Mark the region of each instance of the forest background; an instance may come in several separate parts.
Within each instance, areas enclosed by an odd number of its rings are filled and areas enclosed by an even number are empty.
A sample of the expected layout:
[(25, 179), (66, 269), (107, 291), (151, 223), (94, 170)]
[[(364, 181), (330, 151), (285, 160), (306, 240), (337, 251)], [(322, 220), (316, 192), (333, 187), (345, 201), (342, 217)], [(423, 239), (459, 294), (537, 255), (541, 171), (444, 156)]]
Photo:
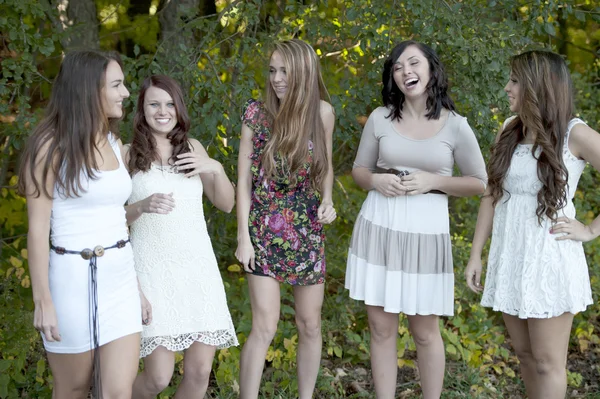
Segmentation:
[[(245, 0), (0, 0), (0, 293), (0, 398), (51, 398), (52, 379), (38, 334), (32, 327), (33, 310), (26, 247), (27, 218), (25, 201), (15, 193), (17, 160), (29, 133), (42, 115), (63, 54), (69, 49), (83, 47), (117, 50), (124, 56), (127, 85), (132, 93), (121, 128), (124, 143), (129, 141), (138, 86), (148, 74), (165, 73), (175, 78), (184, 86), (192, 124), (191, 134), (206, 146), (210, 155), (223, 163), (230, 178), (235, 182), (241, 108), (246, 98), (262, 96), (271, 42), (296, 36), (312, 44), (321, 60), (324, 78), (337, 116), (334, 138), (335, 202), (339, 217), (327, 230), (328, 276), (323, 314), (323, 357), (316, 398), (374, 398), (369, 363), (369, 333), (364, 306), (348, 298), (343, 286), (347, 248), (354, 221), (366, 193), (356, 187), (349, 174), (365, 118), (380, 102), (382, 62), (396, 42), (411, 38), (434, 46), (445, 64), (459, 113), (469, 118), (486, 158), (496, 130), (509, 113), (503, 88), (509, 77), (509, 57), (527, 49), (549, 48), (566, 56), (575, 82), (578, 115), (596, 130), (600, 130), (600, 12), (598, 0), (545, 1), (511, 0), (325, 0), (321, 1)], [(450, 199), (451, 230), (456, 272), (455, 316), (441, 319), (447, 359), (444, 398), (523, 398), (524, 388), (518, 377), (518, 364), (499, 315), (478, 306), (479, 297), (467, 290), (463, 276), (477, 214), (478, 198)], [(568, 380), (570, 397), (600, 398), (600, 240), (586, 244), (595, 304), (575, 318), (570, 345)], [(236, 215), (216, 212), (206, 204), (207, 221), (221, 269), (240, 343), (245, 341), (252, 324), (245, 276), (235, 260)], [(282, 288), (282, 310), (278, 333), (268, 354), (261, 396), (265, 398), (296, 398), (295, 363), (297, 337), (294, 326), (293, 298), (289, 288)], [(402, 315), (398, 338), (399, 376), (397, 391), (398, 398), (417, 398), (420, 394), (414, 342), (410, 337), (405, 319)], [(218, 351), (207, 398), (236, 398), (240, 347)], [(599, 173), (587, 167), (575, 196), (579, 220), (589, 223), (600, 211)], [(160, 397), (171, 397), (183, 371), (180, 355), (172, 384)]]

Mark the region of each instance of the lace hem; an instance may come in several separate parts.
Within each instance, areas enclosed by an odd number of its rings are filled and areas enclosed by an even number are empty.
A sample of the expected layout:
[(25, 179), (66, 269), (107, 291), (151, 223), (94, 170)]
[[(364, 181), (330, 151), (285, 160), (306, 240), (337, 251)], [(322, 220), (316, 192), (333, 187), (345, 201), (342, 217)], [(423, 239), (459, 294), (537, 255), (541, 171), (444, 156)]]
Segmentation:
[(189, 333), (171, 336), (142, 337), (141, 341), (140, 358), (150, 355), (158, 346), (162, 346), (169, 350), (175, 352), (187, 350), (194, 342), (199, 342), (211, 346), (215, 346), (220, 349), (238, 345), (237, 338), (233, 330), (219, 330), (217, 331)]
[(541, 313), (526, 311), (514, 308), (508, 308), (502, 307), (484, 300), (481, 301), (481, 306), (490, 308), (494, 311), (505, 313), (509, 315), (517, 317), (520, 319), (546, 319), (558, 317), (565, 313), (577, 314), (585, 311), (588, 306), (593, 303), (582, 302), (579, 306), (573, 305), (567, 309), (560, 308)]

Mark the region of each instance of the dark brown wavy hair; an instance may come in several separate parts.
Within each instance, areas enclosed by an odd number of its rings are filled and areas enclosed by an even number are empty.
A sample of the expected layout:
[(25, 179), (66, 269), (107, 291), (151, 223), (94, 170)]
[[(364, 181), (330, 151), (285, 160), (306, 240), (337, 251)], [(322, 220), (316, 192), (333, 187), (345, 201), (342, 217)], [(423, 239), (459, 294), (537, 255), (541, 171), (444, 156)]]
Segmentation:
[(538, 205), (536, 212), (540, 225), (544, 216), (554, 221), (557, 217), (558, 211), (566, 205), (567, 194), (568, 172), (563, 161), (563, 150), (568, 124), (573, 115), (573, 90), (569, 70), (563, 58), (557, 54), (546, 51), (529, 51), (511, 58), (511, 79), (515, 79), (520, 88), (518, 115), (504, 127), (496, 144), (492, 146), (490, 160), (488, 166), (488, 181), (494, 205), (500, 200), (506, 191), (503, 185), (513, 154), (518, 143), (522, 142), (527, 136), (536, 138), (531, 152), (536, 155), (537, 149), (541, 150), (537, 156), (537, 174), (543, 185), (537, 195)]
[[(45, 116), (33, 131), (27, 142), (22, 156), (19, 173), (18, 190), (20, 194), (38, 197), (42, 194), (49, 198), (53, 197), (46, 184), (49, 174), (55, 176), (55, 185), (59, 194), (66, 197), (78, 197), (85, 191), (80, 178), (82, 173), (91, 179), (96, 179), (98, 167), (94, 154), (97, 150), (98, 135), (106, 135), (110, 131), (118, 137), (117, 125), (118, 119), (108, 118), (102, 104), (102, 90), (105, 84), (105, 73), (109, 63), (115, 61), (122, 67), (121, 59), (117, 53), (86, 50), (80, 50), (67, 53), (62, 62), (53, 86)], [(37, 164), (43, 164), (41, 181), (34, 175)], [(28, 192), (27, 183), (33, 184), (33, 192)]]
[(394, 65), (400, 56), (408, 47), (413, 46), (417, 47), (423, 54), (429, 63), (430, 79), (426, 87), (427, 98), (426, 103), (427, 112), (426, 117), (429, 119), (439, 119), (442, 109), (445, 108), (451, 111), (455, 111), (455, 105), (448, 93), (448, 79), (443, 65), (437, 53), (430, 47), (422, 43), (411, 40), (407, 40), (400, 43), (393, 48), (390, 54), (384, 63), (384, 68), (382, 74), (382, 80), (383, 86), (381, 91), (383, 104), (390, 109), (390, 114), (386, 117), (399, 120), (402, 118), (402, 110), (405, 99), (404, 95), (397, 85), (393, 77), (394, 71)]
[(129, 151), (129, 169), (131, 176), (140, 171), (144, 172), (148, 171), (153, 161), (160, 159), (157, 149), (157, 145), (151, 129), (146, 120), (144, 112), (144, 105), (147, 91), (150, 87), (154, 87), (164, 90), (172, 97), (175, 108), (177, 117), (177, 123), (171, 132), (167, 136), (173, 148), (172, 155), (168, 162), (171, 164), (177, 160), (177, 155), (191, 151), (191, 146), (188, 139), (188, 132), (190, 128), (190, 122), (181, 87), (174, 79), (164, 75), (155, 75), (145, 79), (142, 85), (138, 98), (134, 122), (133, 138)]
[[(312, 139), (313, 145), (312, 163), (310, 169), (310, 176), (311, 186), (317, 191), (321, 191), (321, 186), (328, 172), (328, 164), (325, 131), (320, 112), (321, 106), (321, 101), (330, 98), (323, 82), (318, 58), (312, 47), (303, 41), (296, 39), (276, 43), (273, 52), (278, 52), (283, 60), (287, 77), (287, 91), (285, 96), (280, 102), (269, 81), (267, 80), (265, 108), (272, 123), (271, 138), (268, 142), (263, 153), (262, 162), (266, 178), (276, 175), (288, 177), (293, 183), (295, 179), (295, 172), (305, 163), (309, 156), (308, 141)], [(283, 170), (277, 170), (275, 157), (280, 155), (284, 165)]]

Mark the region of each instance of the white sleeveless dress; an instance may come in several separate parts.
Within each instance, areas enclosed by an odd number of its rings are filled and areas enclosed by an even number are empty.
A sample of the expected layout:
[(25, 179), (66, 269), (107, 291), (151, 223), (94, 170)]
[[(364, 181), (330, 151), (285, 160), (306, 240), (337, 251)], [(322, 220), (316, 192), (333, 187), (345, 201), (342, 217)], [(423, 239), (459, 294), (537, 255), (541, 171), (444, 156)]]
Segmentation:
[[(511, 195), (505, 194), (496, 205), (493, 223), (492, 238), (481, 305), (524, 319), (557, 317), (566, 312), (577, 313), (585, 310), (592, 301), (590, 279), (582, 243), (574, 240), (556, 241), (556, 235), (549, 233), (553, 222), (545, 216), (540, 227), (536, 214), (537, 194), (542, 186), (537, 174), (537, 162), (532, 153), (532, 145), (517, 145), (503, 186)], [(575, 157), (568, 148), (569, 133), (574, 125), (585, 122), (575, 118), (569, 123), (564, 145), (563, 158), (568, 173), (567, 204), (558, 214), (573, 219), (577, 215), (572, 200), (586, 162)]]
[(205, 222), (202, 199), (203, 193), (202, 181), (198, 175), (188, 178), (182, 174), (174, 172), (171, 167), (160, 167), (153, 164), (148, 172), (137, 172), (133, 177), (133, 191), (128, 203), (135, 203), (155, 193), (173, 193), (175, 204), (173, 211), (168, 214), (145, 213), (131, 225), (131, 235), (136, 269), (142, 290), (152, 306), (153, 321), (143, 329), (140, 357), (148, 356), (159, 345), (171, 351), (187, 350), (195, 341), (220, 348), (237, 345), (238, 341), (228, 308), (222, 279)]
[[(108, 248), (120, 240), (126, 240), (128, 236), (124, 205), (131, 192), (131, 180), (122, 160), (117, 140), (109, 132), (109, 141), (119, 162), (119, 168), (111, 171), (96, 171), (97, 179), (92, 181), (82, 176), (83, 187), (87, 190), (74, 198), (66, 198), (55, 189), (50, 223), (52, 244), (70, 250), (78, 251), (100, 245)], [(90, 278), (90, 261), (74, 254), (60, 255), (50, 250), (49, 285), (58, 320), (61, 342), (47, 342), (42, 334), (46, 351), (54, 353), (82, 353), (92, 349)], [(126, 247), (107, 249), (103, 256), (97, 258), (98, 312), (99, 321), (99, 346), (142, 330), (140, 302), (131, 246), (127, 243)]]

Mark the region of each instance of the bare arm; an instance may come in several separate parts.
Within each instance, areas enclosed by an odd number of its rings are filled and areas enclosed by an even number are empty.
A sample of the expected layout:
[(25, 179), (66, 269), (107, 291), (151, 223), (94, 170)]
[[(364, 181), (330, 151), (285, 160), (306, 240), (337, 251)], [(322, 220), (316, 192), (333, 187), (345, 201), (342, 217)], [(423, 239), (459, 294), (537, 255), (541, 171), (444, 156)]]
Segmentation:
[[(34, 326), (43, 333), (48, 341), (60, 341), (57, 319), (49, 287), (49, 251), (50, 221), (53, 199), (45, 196), (42, 189), (38, 198), (30, 194), (35, 192), (33, 182), (26, 181), (27, 196), (27, 204), (29, 225), (27, 246), (29, 261), (29, 269), (31, 278), (33, 297), (35, 307), (34, 316)], [(34, 173), (38, 182), (43, 182), (42, 177), (43, 165), (47, 152), (48, 146), (47, 144), (37, 156)], [(50, 170), (45, 184), (48, 192), (53, 193), (55, 177)]]
[(328, 171), (326, 177), (323, 182), (322, 191), (322, 203), (326, 203), (333, 204), (332, 195), (334, 175), (332, 160), (332, 140), (335, 121), (335, 115), (332, 106), (326, 102), (322, 102), (321, 112), (321, 116), (325, 130), (328, 165)]
[(254, 250), (252, 246), (248, 224), (251, 202), (252, 183), (251, 166), (252, 161), (249, 156), (253, 153), (253, 144), (252, 142), (253, 132), (251, 128), (245, 124), (242, 125), (241, 136), (238, 159), (237, 209), (236, 207), (238, 230), (237, 235), (238, 247), (236, 251), (236, 258), (243, 264), (246, 271), (254, 270)]
[[(598, 171), (600, 171), (600, 134), (585, 124), (576, 124), (571, 130), (568, 143), (571, 153), (575, 156), (588, 162)], [(584, 225), (577, 220), (573, 220), (563, 217), (558, 218), (557, 223), (552, 229), (553, 234), (565, 233), (558, 237), (557, 240), (566, 240), (568, 239), (585, 242), (595, 239), (600, 235), (600, 215), (597, 215), (589, 225)]]
[(196, 168), (200, 175), (204, 189), (204, 191), (211, 203), (221, 210), (228, 213), (232, 210), (235, 203), (235, 191), (231, 182), (227, 176), (221, 163), (209, 157), (208, 154), (200, 142), (194, 139), (190, 139), (194, 148), (194, 152), (202, 162)]
[(333, 222), (336, 217), (336, 212), (333, 203), (332, 195), (334, 178), (332, 159), (332, 149), (333, 133), (335, 122), (335, 116), (333, 108), (330, 104), (322, 100), (320, 113), (324, 128), (327, 158), (328, 163), (327, 168), (327, 173), (321, 187), (321, 203), (318, 209), (318, 221), (322, 224), (328, 224)]

